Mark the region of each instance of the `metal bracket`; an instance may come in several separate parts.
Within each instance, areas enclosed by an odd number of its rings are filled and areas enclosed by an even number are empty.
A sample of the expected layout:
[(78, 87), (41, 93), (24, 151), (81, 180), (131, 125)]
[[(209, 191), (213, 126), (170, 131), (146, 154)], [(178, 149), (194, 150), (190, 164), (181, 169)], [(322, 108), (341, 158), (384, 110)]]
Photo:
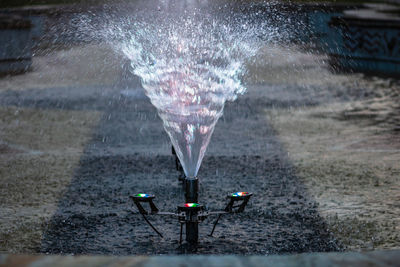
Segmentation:
[[(160, 212), (153, 202), (155, 195), (141, 193), (130, 197), (138, 208), (139, 212), (143, 217), (144, 219), (155, 232), (162, 237), (163, 236), (150, 222), (146, 217), (146, 215), (169, 215), (176, 216), (180, 224), (180, 243), (182, 243), (183, 224), (186, 224), (186, 240), (190, 243), (197, 243), (198, 237), (198, 224), (206, 219), (209, 215), (218, 214), (218, 217), (209, 236), (212, 236), (214, 232), (219, 220), (223, 214), (239, 213), (243, 212), (252, 194), (247, 192), (237, 192), (226, 196), (230, 200), (223, 211), (212, 211), (210, 212), (205, 210), (203, 205), (196, 203), (186, 203), (177, 207), (177, 212), (174, 213), (170, 212)], [(150, 208), (150, 212), (145, 210), (142, 205), (142, 203), (149, 203)], [(235, 205), (238, 202), (242, 203)]]
[[(209, 236), (212, 236), (218, 223), (220, 219), (223, 214), (232, 213), (239, 213), (243, 212), (250, 198), (253, 194), (252, 193), (244, 192), (234, 192), (226, 197), (230, 200), (229, 201), (223, 212), (219, 212), (219, 215), (213, 226), (212, 230)], [(241, 201), (241, 204), (235, 206), (235, 202), (238, 202)], [(238, 208), (237, 211), (233, 209)]]
[(156, 197), (153, 195), (141, 193), (140, 193), (133, 196), (130, 196), (130, 197), (134, 202), (138, 209), (141, 214), (148, 215), (149, 213), (145, 210), (141, 204), (142, 203), (149, 203), (149, 204), (151, 210), (150, 214), (155, 214), (159, 212), (158, 208), (157, 208), (153, 202), (153, 199)]
[(145, 210), (141, 204), (141, 202), (148, 203), (149, 203), (150, 208), (151, 210), (151, 214), (156, 214), (160, 211), (158, 209), (153, 202), (153, 199), (156, 197), (153, 195), (141, 193), (140, 193), (133, 196), (130, 196), (134, 203), (137, 207), (140, 213), (143, 217), (146, 222), (159, 236), (163, 238), (163, 236), (150, 222), (146, 217), (145, 215), (146, 215), (150, 214)]
[[(235, 193), (228, 195), (227, 198), (231, 200), (229, 202), (227, 205), (224, 210), (227, 212), (232, 213), (239, 213), (243, 212), (250, 198), (253, 194), (252, 193), (244, 192), (235, 192)], [(240, 202), (238, 201), (242, 201), (240, 205), (234, 206), (235, 202)], [(237, 208), (238, 208), (236, 211), (232, 209)]]

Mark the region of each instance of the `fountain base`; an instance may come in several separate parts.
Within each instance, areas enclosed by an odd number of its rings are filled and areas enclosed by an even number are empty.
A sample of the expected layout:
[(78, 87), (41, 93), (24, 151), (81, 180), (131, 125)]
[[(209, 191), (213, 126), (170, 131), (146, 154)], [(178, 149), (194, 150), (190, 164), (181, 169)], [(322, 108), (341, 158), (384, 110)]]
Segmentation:
[[(178, 217), (180, 225), (180, 244), (182, 244), (183, 225), (185, 225), (186, 233), (186, 243), (190, 246), (196, 245), (198, 243), (199, 235), (198, 227), (200, 222), (204, 221), (209, 215), (218, 215), (218, 217), (209, 236), (213, 234), (220, 218), (224, 214), (240, 213), (243, 212), (252, 194), (247, 192), (236, 192), (229, 195), (227, 197), (229, 201), (224, 210), (218, 211), (206, 211), (203, 205), (197, 203), (198, 193), (198, 178), (194, 179), (185, 179), (185, 186), (186, 190), (185, 195), (186, 200), (190, 200), (192, 202), (187, 202), (177, 207), (177, 212), (174, 213), (170, 212), (160, 212), (153, 202), (155, 196), (153, 195), (141, 193), (131, 197), (139, 212), (152, 229), (161, 237), (163, 236), (150, 222), (146, 217), (146, 215), (169, 215)], [(143, 208), (142, 203), (148, 203), (151, 209), (150, 213)], [(238, 201), (240, 204), (235, 205)]]

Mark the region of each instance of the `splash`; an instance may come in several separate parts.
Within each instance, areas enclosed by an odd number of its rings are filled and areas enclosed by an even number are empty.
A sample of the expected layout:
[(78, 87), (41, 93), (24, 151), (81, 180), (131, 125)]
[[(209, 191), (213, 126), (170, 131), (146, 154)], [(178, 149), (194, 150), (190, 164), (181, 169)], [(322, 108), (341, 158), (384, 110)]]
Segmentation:
[(133, 73), (141, 78), (142, 84), (151, 103), (155, 106), (180, 160), (187, 177), (196, 177), (217, 121), (222, 115), (226, 101), (234, 101), (238, 95), (243, 94), (246, 90), (240, 79), (245, 71), (246, 61), (252, 58), (256, 53), (260, 44), (259, 32), (262, 25), (255, 23), (250, 23), (243, 18), (227, 19), (223, 17), (200, 12), (196, 10), (191, 13), (185, 13), (178, 16), (163, 13), (155, 16), (152, 20), (144, 19), (139, 16), (131, 16), (121, 19), (118, 24), (114, 21), (106, 27), (106, 32), (113, 45), (130, 60)]

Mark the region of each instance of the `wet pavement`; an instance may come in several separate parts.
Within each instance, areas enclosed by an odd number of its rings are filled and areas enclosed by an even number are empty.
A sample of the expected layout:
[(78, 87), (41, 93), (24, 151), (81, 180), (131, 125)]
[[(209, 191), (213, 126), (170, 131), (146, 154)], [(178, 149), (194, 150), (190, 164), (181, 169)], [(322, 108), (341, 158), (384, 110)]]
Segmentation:
[[(227, 194), (236, 191), (249, 191), (255, 193), (245, 214), (223, 216), (213, 238), (207, 236), (216, 218), (211, 216), (200, 225), (200, 244), (194, 254), (271, 254), (352, 250), (399, 247), (399, 166), (400, 154), (398, 146), (399, 86), (395, 81), (352, 75), (331, 74), (327, 68), (323, 56), (315, 56), (293, 47), (267, 47), (260, 59), (261, 64), (251, 67), (247, 78), (248, 91), (235, 102), (226, 104), (223, 117), (218, 122), (199, 173), (201, 183), (200, 200), (210, 210), (219, 210), (225, 206)], [(0, 79), (0, 193), (0, 252), (127, 255), (182, 254), (188, 252), (179, 246), (179, 224), (175, 218), (151, 216), (150, 220), (165, 236), (161, 240), (133, 209), (128, 196), (141, 191), (157, 195), (156, 203), (163, 211), (172, 211), (184, 201), (169, 140), (155, 110), (144, 94), (137, 79), (128, 76), (120, 57), (101, 46), (81, 45), (35, 57), (33, 71), (24, 75)], [(89, 63), (81, 58), (91, 58)]]
[[(8, 230), (3, 230), (2, 237), (17, 243), (4, 243), (13, 251), (23, 251), (69, 254), (105, 254), (109, 255), (154, 254), (179, 254), (188, 252), (178, 246), (179, 225), (175, 218), (151, 216), (151, 220), (165, 237), (160, 239), (133, 209), (128, 196), (138, 192), (155, 193), (157, 205), (164, 211), (174, 211), (176, 206), (183, 202), (183, 194), (171, 151), (170, 143), (154, 108), (147, 99), (136, 79), (124, 80), (123, 75), (112, 85), (80, 85), (2, 91), (0, 101), (2, 108), (9, 111), (11, 131), (8, 140), (19, 138), (25, 143), (17, 125), (39, 124), (43, 130), (34, 130), (28, 137), (38, 143), (15, 146), (9, 141), (5, 143), (11, 163), (15, 159), (27, 169), (41, 168), (41, 173), (22, 177), (21, 170), (12, 176), (32, 184), (32, 190), (25, 195), (35, 200), (31, 203), (6, 198), (2, 210), (4, 222), (16, 222), (3, 224)], [(315, 165), (305, 173), (302, 165), (298, 163), (298, 154), (289, 154), (287, 148), (296, 152), (286, 134), (307, 137), (309, 133), (301, 127), (282, 132), (280, 119), (295, 125), (285, 114), (294, 110), (293, 119), (298, 120), (328, 143), (324, 131), (308, 123), (312, 121), (321, 126), (319, 117), (311, 116), (312, 120), (307, 120), (301, 115), (325, 105), (331, 106), (338, 101), (343, 103), (368, 98), (369, 91), (356, 86), (346, 89), (325, 85), (324, 91), (318, 91), (319, 84), (304, 87), (289, 83), (283, 84), (257, 84), (248, 86), (248, 92), (235, 102), (227, 104), (223, 116), (218, 123), (199, 173), (201, 183), (200, 200), (210, 210), (221, 210), (226, 202), (225, 196), (232, 191), (249, 191), (255, 194), (245, 214), (224, 216), (213, 237), (207, 236), (216, 217), (211, 217), (200, 225), (200, 243), (195, 254), (263, 254), (338, 251), (380, 233), (378, 228), (366, 228), (362, 221), (343, 222), (326, 217), (326, 204), (337, 203), (341, 198), (330, 200), (317, 192), (339, 192), (331, 181), (321, 183), (322, 189), (305, 179), (308, 174), (326, 170), (324, 165)], [(310, 158), (315, 148), (309, 146), (307, 138), (297, 144)], [(349, 242), (341, 233), (353, 238), (352, 227), (365, 230)], [(334, 165), (339, 173), (331, 179), (334, 183), (341, 175), (339, 165)], [(389, 244), (398, 237), (388, 235), (384, 244)], [(338, 123), (330, 119), (327, 125), (327, 131)], [(35, 182), (37, 176), (44, 180), (41, 188)], [(54, 129), (57, 117), (60, 121), (60, 129)], [(311, 177), (318, 185), (319, 174)], [(32, 215), (38, 209), (39, 217)], [(48, 164), (46, 157), (53, 158)], [(87, 136), (82, 141), (78, 136)], [(62, 112), (69, 115), (60, 117)], [(318, 138), (312, 142), (319, 144)], [(11, 210), (20, 210), (13, 214)]]
[[(111, 254), (116, 255), (185, 253), (179, 246), (179, 224), (174, 218), (151, 218), (166, 238), (161, 239), (153, 232), (138, 214), (134, 214), (128, 196), (138, 192), (148, 192), (157, 195), (156, 202), (162, 210), (173, 211), (183, 200), (183, 192), (177, 180), (179, 174), (174, 168), (174, 159), (169, 153), (169, 142), (154, 108), (141, 91), (139, 84), (131, 84), (131, 91), (116, 88), (100, 97), (89, 93), (90, 89), (69, 90), (64, 88), (35, 91), (25, 91), (20, 94), (6, 93), (2, 98), (6, 103), (43, 109), (94, 109), (103, 113), (103, 117), (95, 129), (90, 142), (86, 146), (74, 176), (43, 236), (40, 252), (71, 254)], [(238, 101), (227, 106), (216, 130), (199, 174), (201, 182), (200, 199), (211, 210), (223, 209), (226, 201), (225, 196), (233, 191), (249, 191), (255, 194), (245, 214), (224, 216), (213, 238), (208, 236), (215, 218), (211, 217), (200, 226), (200, 244), (195, 254), (261, 254), (330, 251), (341, 250), (339, 242), (330, 234), (324, 221), (318, 214), (316, 202), (308, 194), (302, 183), (296, 175), (285, 151), (266, 122), (259, 115), (270, 100), (244, 96)]]

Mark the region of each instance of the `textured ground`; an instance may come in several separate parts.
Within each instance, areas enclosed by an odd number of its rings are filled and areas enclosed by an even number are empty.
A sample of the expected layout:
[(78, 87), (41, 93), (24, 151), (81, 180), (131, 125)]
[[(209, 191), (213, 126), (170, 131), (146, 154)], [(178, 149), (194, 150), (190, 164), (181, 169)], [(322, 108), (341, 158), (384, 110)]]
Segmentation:
[[(226, 193), (238, 190), (253, 191), (255, 195), (245, 214), (223, 217), (213, 239), (206, 235), (211, 229), (212, 217), (200, 226), (201, 242), (197, 253), (211, 254), (263, 254), (312, 251), (335, 251), (345, 249), (397, 248), (399, 243), (399, 167), (398, 106), (398, 85), (394, 81), (378, 79), (373, 80), (357, 75), (334, 75), (327, 70), (319, 57), (277, 47), (265, 49), (264, 67), (254, 66), (246, 80), (249, 85), (247, 94), (227, 106), (217, 126), (199, 174), (201, 181), (200, 200), (211, 209), (223, 208)], [(162, 240), (136, 215), (132, 214), (128, 196), (136, 192), (149, 192), (157, 195), (156, 203), (164, 210), (171, 210), (184, 200), (170, 152), (170, 144), (154, 109), (143, 94), (137, 81), (126, 76), (118, 57), (104, 47), (89, 46), (74, 48), (35, 58), (33, 71), (25, 75), (0, 79), (0, 141), (0, 189), (1, 193), (0, 220), (0, 250), (6, 252), (32, 252), (110, 254), (156, 254), (185, 252), (178, 248), (179, 224), (172, 218), (151, 218), (166, 237)], [(88, 72), (79, 57), (92, 57), (91, 68)], [(54, 73), (43, 80), (50, 70)], [(108, 64), (101, 64), (105, 57)]]

